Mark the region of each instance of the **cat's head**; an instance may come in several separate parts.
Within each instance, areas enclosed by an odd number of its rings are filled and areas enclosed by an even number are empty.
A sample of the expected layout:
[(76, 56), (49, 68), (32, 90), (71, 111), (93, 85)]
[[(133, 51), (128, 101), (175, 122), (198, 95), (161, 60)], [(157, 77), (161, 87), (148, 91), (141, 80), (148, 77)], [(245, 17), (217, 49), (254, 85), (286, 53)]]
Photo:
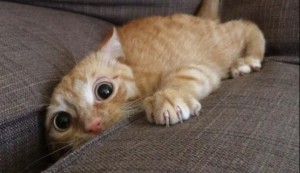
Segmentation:
[(76, 148), (86, 141), (110, 127), (115, 123), (119, 121), (127, 115), (126, 109), (122, 109), (127, 105), (125, 104), (139, 96), (139, 92), (136, 86), (133, 74), (130, 68), (119, 61), (119, 57), (124, 57), (122, 47), (116, 29), (113, 29), (111, 36), (99, 50), (93, 52), (81, 61), (70, 73), (66, 75), (55, 89), (52, 95), (51, 102), (47, 112), (46, 122), (45, 123), (49, 145), (52, 150), (57, 150), (63, 147), (70, 148)]

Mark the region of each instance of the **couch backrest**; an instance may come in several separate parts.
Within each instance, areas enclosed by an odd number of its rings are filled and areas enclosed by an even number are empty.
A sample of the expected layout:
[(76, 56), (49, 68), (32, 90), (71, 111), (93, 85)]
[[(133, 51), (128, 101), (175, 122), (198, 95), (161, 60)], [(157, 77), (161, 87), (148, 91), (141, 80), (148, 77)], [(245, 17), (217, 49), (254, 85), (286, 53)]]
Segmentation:
[[(225, 21), (235, 19), (246, 19), (255, 22), (263, 31), (267, 40), (267, 55), (284, 56), (297, 57), (283, 60), (285, 61), (299, 64), (299, 0), (221, 0), (221, 18)], [(46, 1), (34, 0), (12, 0), (16, 1), (40, 6), (56, 8), (80, 13), (96, 17), (113, 23), (119, 25), (136, 18), (153, 15), (165, 15), (179, 12), (192, 14), (196, 12), (202, 0), (121, 0), (67, 0), (50, 0)]]
[(153, 15), (166, 15), (178, 12), (193, 14), (196, 12), (202, 0), (75, 0), (49, 0), (45, 1), (35, 0), (11, 0), (14, 1), (36, 5), (45, 7), (49, 7), (71, 11), (96, 17), (119, 25), (127, 22), (127, 21), (141, 17)]

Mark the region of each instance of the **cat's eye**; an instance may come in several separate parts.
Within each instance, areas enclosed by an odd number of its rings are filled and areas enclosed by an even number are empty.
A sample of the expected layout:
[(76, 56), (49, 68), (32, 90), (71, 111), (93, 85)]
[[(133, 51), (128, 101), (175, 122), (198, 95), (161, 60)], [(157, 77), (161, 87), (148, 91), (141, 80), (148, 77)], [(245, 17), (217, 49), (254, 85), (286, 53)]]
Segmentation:
[(112, 83), (111, 83), (107, 81), (101, 81), (97, 83), (95, 87), (94, 92), (96, 99), (99, 101), (107, 99), (112, 95), (114, 87), (113, 89), (113, 87)]
[(67, 112), (62, 111), (60, 112), (59, 112), (55, 115), (53, 123), (54, 123), (54, 126), (56, 130), (61, 131), (66, 131), (71, 125), (72, 118), (70, 114)]

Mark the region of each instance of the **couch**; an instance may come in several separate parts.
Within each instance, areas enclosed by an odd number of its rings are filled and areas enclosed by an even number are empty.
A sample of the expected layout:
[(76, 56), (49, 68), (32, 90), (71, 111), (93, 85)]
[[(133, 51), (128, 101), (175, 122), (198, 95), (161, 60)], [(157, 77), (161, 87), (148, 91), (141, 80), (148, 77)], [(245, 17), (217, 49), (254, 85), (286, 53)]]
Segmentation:
[(282, 1), (278, 0), (222, 0), (220, 6), (220, 15), (223, 21), (234, 19), (246, 19), (257, 23), (264, 33), (267, 41), (266, 57), (261, 71), (235, 79), (224, 80), (219, 90), (202, 101), (201, 116), (192, 118), (186, 122), (166, 128), (149, 124), (143, 114), (135, 115), (119, 123), (76, 150), (69, 153), (55, 163), (51, 158), (45, 142), (44, 120), (46, 108), (53, 88), (69, 70), (89, 52), (95, 49), (107, 29), (114, 25), (120, 25), (132, 19), (152, 15), (164, 15), (180, 12), (194, 14), (199, 7), (201, 0), (123, 0), (49, 0), (45, 1), (33, 0), (15, 0), (11, 1), (0, 1), (0, 145), (0, 172), (118, 172), (127, 173), (138, 172), (239, 172), (299, 172), (299, 0)]

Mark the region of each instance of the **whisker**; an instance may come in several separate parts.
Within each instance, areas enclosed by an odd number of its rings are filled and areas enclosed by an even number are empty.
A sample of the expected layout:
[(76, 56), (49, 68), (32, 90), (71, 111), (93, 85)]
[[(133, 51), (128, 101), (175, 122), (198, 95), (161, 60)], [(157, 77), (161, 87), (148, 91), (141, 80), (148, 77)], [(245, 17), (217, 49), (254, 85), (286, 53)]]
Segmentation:
[(122, 108), (129, 109), (136, 109), (141, 107), (143, 105), (141, 104), (136, 104), (132, 105), (124, 104), (125, 105), (121, 106), (121, 110)]
[(72, 145), (72, 148), (71, 148), (60, 157), (64, 157), (73, 151), (75, 149)]
[(131, 101), (130, 101), (121, 106), (121, 110), (125, 110), (126, 112), (126, 110), (135, 109), (133, 110), (140, 109), (142, 106), (142, 102), (138, 102), (141, 100), (145, 98), (146, 97), (141, 97), (135, 100)]
[(142, 105), (142, 102), (133, 102), (129, 103), (125, 103), (122, 107), (138, 107)]
[(130, 103), (135, 103), (145, 98), (146, 96), (142, 97), (141, 97), (135, 100), (127, 102), (129, 103), (132, 104)]
[[(125, 113), (127, 117), (131, 117), (130, 116), (138, 113), (143, 111), (142, 106), (142, 104), (141, 103), (135, 104), (131, 103), (129, 104), (125, 104), (120, 108), (124, 113), (124, 115)], [(135, 100), (134, 102), (136, 102)]]
[[(70, 143), (70, 144), (60, 148), (61, 149), (58, 149), (48, 154), (47, 154), (44, 156), (36, 160), (27, 166), (26, 166), (22, 172), (24, 172), (33, 165), (35, 164), (39, 161), (47, 157), (60, 151), (69, 147), (73, 145), (73, 143)], [(72, 148), (73, 150), (73, 147)]]
[(73, 145), (73, 142), (71, 141), (69, 142), (52, 142), (48, 143), (49, 145), (62, 144), (68, 144), (72, 143)]

